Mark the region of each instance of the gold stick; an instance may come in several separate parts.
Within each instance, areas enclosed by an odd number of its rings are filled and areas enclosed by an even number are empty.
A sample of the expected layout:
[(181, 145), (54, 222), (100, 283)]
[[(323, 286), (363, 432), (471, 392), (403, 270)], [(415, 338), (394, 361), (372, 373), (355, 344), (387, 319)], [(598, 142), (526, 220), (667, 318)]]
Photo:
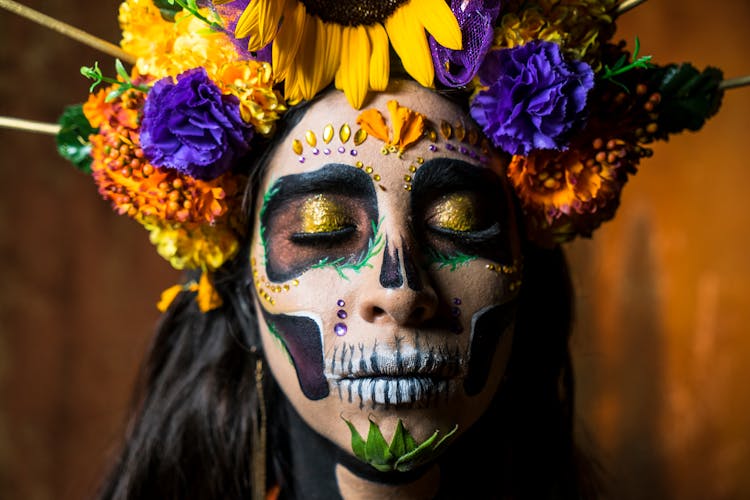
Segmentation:
[(645, 2), (647, 0), (624, 0), (619, 4), (618, 4), (614, 11), (615, 16), (621, 15), (632, 9)]
[(136, 61), (134, 57), (124, 51), (118, 46), (58, 20), (11, 0), (0, 0), (0, 7), (17, 14), (28, 19), (87, 45), (97, 50), (131, 64), (135, 64)]
[(719, 84), (719, 89), (725, 90), (735, 88), (746, 86), (750, 86), (750, 75), (745, 75), (745, 76), (729, 79), (722, 80)]
[(56, 124), (26, 120), (16, 118), (0, 116), (0, 128), (4, 128), (36, 132), (45, 134), (56, 135), (60, 129), (60, 125)]

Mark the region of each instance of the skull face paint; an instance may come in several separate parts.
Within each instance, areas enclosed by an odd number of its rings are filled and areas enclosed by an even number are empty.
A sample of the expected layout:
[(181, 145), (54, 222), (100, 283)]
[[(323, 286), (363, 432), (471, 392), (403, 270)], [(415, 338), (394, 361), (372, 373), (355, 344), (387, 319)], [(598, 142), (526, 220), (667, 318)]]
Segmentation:
[[(419, 442), (439, 430), (445, 435), (457, 425), (460, 434), (479, 418), (498, 389), (510, 352), (521, 255), (513, 208), (500, 159), (472, 144), (461, 145), (427, 132), (397, 144), (393, 113), (386, 121), (391, 130), (391, 144), (357, 127), (359, 112), (350, 107), (342, 94), (333, 92), (316, 101), (272, 154), (256, 206), (251, 255), (264, 351), (275, 378), (295, 409), (312, 428), (344, 450), (350, 450), (351, 435), (343, 418), (365, 433), (372, 418), (389, 440), (399, 420)], [(387, 118), (393, 101), (427, 117), (428, 127), (447, 122), (470, 128), (471, 120), (454, 104), (415, 84), (397, 81), (389, 93), (375, 95), (370, 106)], [(344, 136), (319, 132), (332, 129), (352, 131)], [(402, 127), (401, 137), (414, 132)], [(508, 274), (494, 269), (513, 269)]]

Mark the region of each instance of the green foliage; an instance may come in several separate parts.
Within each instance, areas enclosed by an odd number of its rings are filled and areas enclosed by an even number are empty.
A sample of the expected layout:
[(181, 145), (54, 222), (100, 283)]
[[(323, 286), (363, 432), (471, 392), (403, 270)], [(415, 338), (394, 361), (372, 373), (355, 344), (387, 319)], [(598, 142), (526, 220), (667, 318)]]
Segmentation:
[(685, 130), (696, 131), (702, 127), (707, 119), (714, 115), (720, 108), (724, 92), (718, 87), (723, 78), (722, 70), (710, 67), (701, 72), (690, 64), (684, 63), (679, 65), (671, 65), (658, 69), (652, 76), (661, 95), (661, 100), (658, 123), (660, 132), (664, 134), (670, 134), (679, 133)]
[(377, 424), (371, 420), (366, 441), (359, 433), (350, 421), (343, 419), (351, 432), (352, 437), (351, 446), (355, 456), (382, 472), (395, 471), (405, 472), (413, 469), (436, 458), (443, 450), (449, 438), (453, 436), (457, 430), (457, 425), (451, 431), (440, 439), (438, 429), (423, 443), (418, 444), (405, 428), (400, 418), (390, 444), (385, 439)]
[(56, 136), (57, 149), (60, 155), (74, 164), (75, 167), (87, 174), (91, 173), (91, 145), (89, 141), (89, 136), (97, 132), (90, 124), (83, 113), (82, 105), (67, 106), (58, 120), (60, 125), (60, 129)]
[(152, 0), (153, 5), (158, 8), (163, 19), (169, 22), (174, 22), (176, 14), (182, 11), (182, 7), (169, 0)]
[(613, 66), (604, 65), (604, 71), (601, 78), (609, 81), (621, 87), (629, 94), (629, 88), (614, 78), (636, 68), (647, 69), (654, 65), (650, 62), (653, 56), (643, 56), (639, 57), (640, 47), (640, 42), (637, 36), (635, 39), (635, 45), (631, 61), (628, 62), (627, 54), (622, 54)]
[(116, 86), (107, 96), (105, 101), (110, 102), (118, 98), (130, 89), (135, 89), (139, 91), (147, 93), (151, 88), (146, 85), (138, 85), (133, 83), (129, 75), (121, 61), (118, 58), (115, 62), (116, 71), (120, 78), (120, 80), (104, 76), (96, 61), (93, 67), (82, 66), (80, 71), (83, 76), (93, 81), (88, 92), (93, 92), (97, 86), (103, 83), (107, 83)]

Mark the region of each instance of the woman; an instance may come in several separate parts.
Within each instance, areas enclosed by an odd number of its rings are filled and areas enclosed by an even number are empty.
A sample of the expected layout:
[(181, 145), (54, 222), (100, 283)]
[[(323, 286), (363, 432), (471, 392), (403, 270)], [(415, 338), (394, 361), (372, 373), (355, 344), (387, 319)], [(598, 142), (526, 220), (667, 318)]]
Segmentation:
[[(527, 496), (568, 498), (582, 494), (572, 436), (572, 379), (567, 348), (570, 299), (565, 265), (559, 252), (523, 249), (514, 204), (502, 171), (506, 167), (497, 155), (480, 161), (422, 137), (402, 153), (382, 154), (383, 143), (372, 136), (352, 150), (314, 153), (309, 144), (302, 164), (292, 145), (308, 131), (322, 131), (335, 109), (336, 127), (357, 121), (357, 114), (337, 91), (329, 91), (302, 109), (263, 159), (262, 174), (247, 186), (251, 209), (247, 217), (252, 239), (215, 281), (225, 305), (207, 314), (200, 311), (191, 291), (178, 298), (165, 315), (149, 361), (142, 396), (125, 450), (102, 496), (114, 498), (240, 498), (249, 496), (264, 437), (257, 429), (267, 425), (268, 485), (281, 485), (282, 497), (323, 498), (394, 495), (398, 497)], [(351, 426), (367, 439), (371, 421), (390, 444), (398, 425), (421, 444), (434, 433), (444, 442), (412, 460), (361, 460), (353, 450)], [(411, 82), (395, 81), (390, 91), (374, 97), (373, 108), (385, 110), (388, 100), (429, 112), (430, 120), (472, 123), (459, 106)], [(552, 315), (539, 317), (532, 310), (542, 300)], [(418, 165), (408, 191), (403, 182), (412, 165)], [(487, 269), (493, 261), (511, 267), (508, 273)], [(517, 285), (523, 255), (525, 284)], [(459, 255), (467, 257), (462, 265), (446, 260)]]
[[(284, 498), (439, 497), (576, 498), (596, 496), (596, 477), (573, 443), (573, 379), (568, 350), (571, 298), (566, 266), (558, 245), (578, 235), (587, 235), (615, 213), (621, 188), (653, 141), (688, 128), (696, 129), (718, 108), (720, 71), (699, 72), (688, 65), (660, 68), (610, 42), (616, 5), (611, 1), (536, 5), (472, 1), (448, 5), (441, 0), (349, 5), (350, 9), (323, 2), (218, 2), (210, 9), (145, 0), (128, 0), (121, 10), (124, 49), (138, 58), (132, 74), (118, 65), (119, 80), (107, 80), (97, 66), (83, 73), (110, 88), (92, 95), (82, 111), (91, 127), (91, 168), (102, 195), (149, 230), (159, 252), (179, 269), (195, 269), (189, 280), (166, 291), (160, 305), (166, 311), (150, 355), (122, 453), (102, 489), (101, 498), (260, 498), (268, 491)], [(410, 80), (394, 78), (388, 51), (391, 44)], [(435, 76), (445, 94), (434, 92)]]

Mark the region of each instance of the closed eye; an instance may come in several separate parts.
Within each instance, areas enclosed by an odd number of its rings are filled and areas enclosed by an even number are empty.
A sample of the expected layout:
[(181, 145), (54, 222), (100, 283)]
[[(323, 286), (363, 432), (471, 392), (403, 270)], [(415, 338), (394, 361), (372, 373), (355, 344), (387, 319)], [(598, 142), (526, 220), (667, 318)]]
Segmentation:
[(353, 236), (357, 231), (356, 226), (347, 226), (340, 229), (329, 231), (307, 232), (295, 232), (290, 235), (291, 242), (300, 245), (307, 246), (332, 245), (344, 242)]
[(440, 236), (461, 240), (468, 243), (478, 243), (487, 241), (498, 237), (501, 233), (501, 226), (499, 222), (495, 222), (490, 226), (486, 228), (478, 230), (461, 231), (455, 230), (440, 226), (428, 225), (427, 227), (429, 231)]

